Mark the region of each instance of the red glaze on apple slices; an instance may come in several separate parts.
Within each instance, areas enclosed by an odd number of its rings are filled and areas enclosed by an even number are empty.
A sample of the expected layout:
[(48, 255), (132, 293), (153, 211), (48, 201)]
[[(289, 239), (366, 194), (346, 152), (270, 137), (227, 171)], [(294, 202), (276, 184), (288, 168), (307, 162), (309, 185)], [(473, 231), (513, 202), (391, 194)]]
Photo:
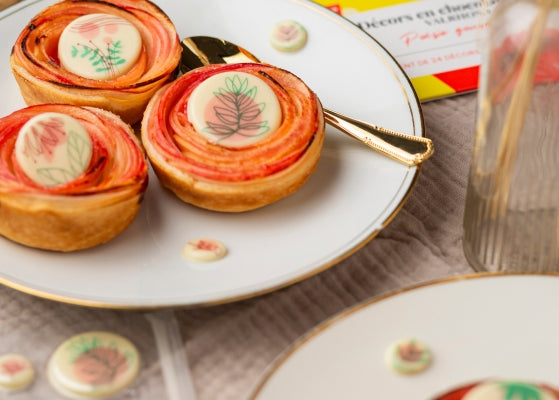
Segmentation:
[[(314, 171), (318, 162), (324, 138), (324, 120), (320, 101), (304, 82), (290, 72), (269, 65), (248, 63), (240, 64), (206, 66), (189, 72), (160, 90), (149, 103), (142, 124), (142, 142), (160, 180), (184, 201), (203, 208), (220, 211), (245, 211), (269, 204), (298, 190)], [(277, 97), (281, 113), (280, 126), (261, 140), (241, 147), (231, 147), (224, 145), (218, 140), (210, 140), (196, 128), (189, 119), (188, 106), (192, 93), (201, 83), (214, 76), (230, 72), (250, 74), (264, 81), (273, 91)]]
[[(132, 221), (139, 210), (142, 198), (147, 186), (148, 166), (145, 154), (132, 129), (117, 116), (107, 111), (90, 107), (81, 107), (69, 105), (39, 105), (20, 110), (0, 119), (0, 234), (17, 242), (33, 247), (52, 250), (70, 251), (90, 247), (108, 241), (123, 231)], [(91, 140), (91, 158), (84, 172), (74, 180), (53, 186), (44, 186), (36, 183), (27, 176), (16, 159), (16, 141), (21, 128), (33, 117), (48, 112), (52, 112), (69, 115), (84, 126)]]
[[(131, 124), (140, 120), (147, 102), (160, 87), (175, 77), (176, 69), (180, 59), (181, 49), (175, 27), (169, 18), (154, 4), (146, 0), (107, 0), (103, 1), (79, 0), (65, 0), (47, 7), (28, 23), (15, 42), (10, 59), (12, 70), (27, 105), (58, 103), (92, 106), (105, 109), (117, 114), (126, 122)], [(58, 41), (65, 28), (78, 17), (93, 13), (108, 14), (125, 19), (137, 29), (141, 37), (142, 47), (139, 57), (131, 69), (122, 75), (106, 80), (89, 79), (70, 72), (62, 67), (58, 53)]]
[(526, 399), (543, 400), (559, 399), (559, 391), (556, 389), (546, 384), (525, 382), (521, 381), (497, 380), (490, 379), (490, 380), (476, 382), (467, 384), (453, 389), (435, 397), (433, 400), (498, 400), (515, 399), (522, 400)]

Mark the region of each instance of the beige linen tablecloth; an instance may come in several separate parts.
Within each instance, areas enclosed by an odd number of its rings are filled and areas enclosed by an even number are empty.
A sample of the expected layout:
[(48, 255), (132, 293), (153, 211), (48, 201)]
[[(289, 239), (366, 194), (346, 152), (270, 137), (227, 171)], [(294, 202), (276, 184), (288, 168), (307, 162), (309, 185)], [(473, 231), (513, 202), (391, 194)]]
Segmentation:
[[(270, 363), (300, 336), (313, 327), (345, 309), (367, 299), (415, 284), (439, 278), (472, 273), (463, 255), (461, 239), (463, 210), (470, 154), (474, 129), (475, 93), (423, 103), (427, 136), (433, 139), (436, 150), (434, 156), (423, 165), (419, 178), (406, 204), (386, 229), (355, 254), (322, 273), (276, 292), (236, 303), (191, 310), (175, 310), (192, 373), (199, 400), (243, 399)], [(94, 309), (68, 305), (31, 296), (0, 285), (0, 353), (17, 352), (31, 356), (37, 370), (37, 380), (33, 389), (9, 397), (15, 399), (55, 399), (54, 392), (48, 388), (44, 371), (45, 361), (58, 343), (72, 333), (87, 329), (106, 329), (121, 332), (131, 337), (140, 349), (143, 359), (142, 373), (135, 386), (137, 392), (128, 393), (126, 399), (165, 399), (165, 389), (151, 328), (142, 312)], [(9, 5), (13, 0), (0, 0), (0, 7)]]

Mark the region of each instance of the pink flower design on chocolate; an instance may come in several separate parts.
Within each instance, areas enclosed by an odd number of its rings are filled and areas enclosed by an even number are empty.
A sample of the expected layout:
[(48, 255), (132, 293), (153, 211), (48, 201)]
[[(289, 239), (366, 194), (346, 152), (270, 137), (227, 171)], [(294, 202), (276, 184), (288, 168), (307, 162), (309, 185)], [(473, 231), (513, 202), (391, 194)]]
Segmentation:
[(104, 26), (104, 30), (109, 34), (113, 34), (113, 35), (118, 32), (118, 28), (119, 30), (118, 24), (114, 23), (110, 23)]
[(78, 356), (74, 362), (73, 369), (74, 373), (79, 380), (85, 383), (96, 385), (110, 384), (116, 381), (128, 368), (128, 362), (124, 354), (116, 349), (107, 347), (94, 347), (84, 352)]
[(124, 45), (120, 39), (114, 35), (120, 31), (120, 25), (129, 26), (128, 22), (116, 16), (104, 15), (93, 16), (86, 21), (80, 21), (74, 26), (72, 26), (72, 31), (77, 33), (86, 40), (80, 42), (72, 43), (70, 57), (85, 59), (96, 72), (104, 72), (111, 76), (115, 75), (117, 66), (126, 63), (126, 59), (122, 57)]
[(108, 23), (103, 27), (105, 32), (108, 34), (103, 40), (107, 45), (110, 45), (113, 39), (111, 35), (115, 35), (118, 31), (119, 29), (118, 24), (114, 23)]
[(423, 354), (422, 348), (417, 347), (413, 342), (408, 344), (400, 346), (398, 350), (398, 353), (402, 360), (410, 362), (414, 362), (420, 360)]
[(100, 30), (98, 25), (95, 22), (91, 21), (87, 21), (79, 26), (78, 30), (80, 35), (86, 39), (91, 40), (95, 39), (98, 35)]
[(65, 123), (59, 118), (54, 117), (46, 121), (39, 122), (40, 128), (36, 127), (31, 128), (31, 133), (25, 137), (25, 140), (23, 152), (26, 156), (35, 160), (38, 156), (42, 156), (49, 162), (53, 160), (54, 155), (54, 151), (58, 146), (63, 145), (66, 141), (66, 133), (63, 128)]
[(207, 240), (201, 240), (196, 244), (196, 248), (202, 250), (210, 251), (214, 251), (218, 249), (219, 247), (217, 244), (211, 241)]
[(0, 365), (2, 372), (9, 375), (14, 375), (26, 369), (27, 366), (26, 363), (21, 360), (13, 359), (9, 359), (11, 360), (7, 360)]
[(108, 35), (113, 35), (118, 32), (119, 28), (118, 23), (112, 22), (108, 19), (102, 16), (92, 19), (80, 24), (76, 27), (79, 34), (84, 38), (89, 41), (94, 40), (101, 32), (101, 27)]
[(290, 25), (283, 25), (279, 27), (279, 35), (278, 35), (280, 39), (287, 42), (288, 41), (292, 40), (297, 37), (298, 33), (297, 29), (294, 27)]

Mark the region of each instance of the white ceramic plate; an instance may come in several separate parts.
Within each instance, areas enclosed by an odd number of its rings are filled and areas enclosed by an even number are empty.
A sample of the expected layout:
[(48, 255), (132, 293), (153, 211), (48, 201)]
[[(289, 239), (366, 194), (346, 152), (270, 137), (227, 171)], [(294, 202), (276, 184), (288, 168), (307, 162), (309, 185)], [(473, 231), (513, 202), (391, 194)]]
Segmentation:
[[(153, 174), (140, 214), (128, 230), (106, 245), (70, 254), (62, 254), (29, 249), (0, 238), (0, 282), (23, 291), (52, 299), (84, 305), (127, 308), (206, 305), (236, 300), (277, 289), (321, 271), (350, 254), (378, 233), (400, 209), (409, 194), (418, 174), (418, 168), (409, 168), (376, 153), (329, 127), (322, 157), (317, 171), (300, 191), (286, 199), (257, 211), (235, 215), (204, 211), (182, 203), (161, 188)], [(329, 108), (393, 129), (418, 136), (425, 135), (420, 105), (406, 76), (393, 59), (378, 43), (345, 19), (309, 1), (269, 0), (159, 0), (157, 4), (173, 19), (180, 37), (210, 35), (227, 38), (250, 50), (262, 59), (291, 70), (305, 80)], [(9, 67), (9, 53), (17, 35), (31, 18), (53, 1), (22, 1), (0, 14), (0, 72), (3, 99), (0, 103), (0, 117), (25, 106)], [(274, 23), (285, 19), (296, 19), (308, 29), (309, 39), (304, 49), (295, 53), (279, 53), (268, 43), (268, 32)], [(210, 264), (193, 264), (181, 258), (181, 249), (187, 241), (199, 237), (210, 237), (221, 241), (229, 248), (229, 256)]]
[[(455, 388), (487, 378), (517, 379), (558, 385), (559, 349), (557, 343), (559, 296), (559, 276), (500, 275), (481, 275), (433, 282), (367, 302), (341, 314), (311, 332), (297, 343), (274, 364), (253, 395), (251, 400), (300, 399), (312, 400), (347, 399), (394, 399), (427, 400)], [(399, 375), (388, 368), (384, 360), (384, 352), (395, 340), (413, 338), (423, 341), (430, 349), (434, 358), (429, 368), (416, 375)]]

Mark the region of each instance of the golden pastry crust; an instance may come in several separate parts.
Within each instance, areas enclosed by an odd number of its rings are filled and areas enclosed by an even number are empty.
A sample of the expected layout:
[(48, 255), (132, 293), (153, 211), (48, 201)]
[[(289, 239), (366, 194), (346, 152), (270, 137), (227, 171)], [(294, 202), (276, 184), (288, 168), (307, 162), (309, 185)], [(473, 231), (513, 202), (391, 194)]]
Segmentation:
[(110, 240), (118, 235), (128, 227), (140, 209), (141, 195), (137, 193), (130, 193), (128, 197), (123, 194), (122, 199), (115, 198), (115, 196), (99, 195), (89, 197), (73, 198), (33, 195), (23, 195), (17, 196), (0, 194), (0, 234), (16, 242), (32, 247), (51, 250), (72, 251), (92, 247)]
[[(156, 174), (163, 185), (171, 190), (183, 201), (205, 209), (229, 212), (239, 212), (251, 210), (270, 204), (295, 192), (303, 185), (315, 170), (319, 161), (324, 139), (324, 119), (321, 104), (317, 96), (296, 76), (284, 70), (272, 66), (260, 64), (236, 64), (203, 67), (190, 72), (160, 90), (149, 103), (142, 122), (142, 142)], [(277, 96), (282, 110), (282, 122), (277, 130), (261, 142), (239, 149), (231, 149), (209, 141), (195, 129), (188, 120), (186, 106), (190, 94), (196, 86), (210, 76), (224, 71), (239, 71), (255, 75), (266, 80)]]
[[(29, 105), (62, 103), (100, 108), (108, 110), (120, 116), (126, 123), (133, 124), (141, 119), (146, 105), (157, 90), (169, 81), (174, 79), (181, 54), (181, 48), (175, 28), (169, 18), (154, 4), (146, 0), (106, 0), (102, 2), (83, 0), (64, 0), (48, 7), (41, 12), (23, 29), (15, 43), (10, 58), (11, 68), (25, 102)], [(67, 25), (80, 16), (93, 13), (103, 13), (115, 15), (128, 20), (138, 29), (142, 38), (143, 48), (139, 58), (133, 68), (123, 75), (105, 81), (83, 78), (64, 69), (60, 64), (58, 54), (58, 38)]]
[[(48, 250), (71, 251), (92, 247), (110, 240), (125, 230), (137, 215), (147, 185), (148, 167), (145, 155), (132, 129), (115, 115), (105, 110), (67, 105), (39, 105), (20, 110), (0, 120), (0, 235), (24, 245)], [(22, 125), (32, 117), (45, 112), (66, 113), (81, 122), (87, 129), (93, 144), (93, 154), (88, 169), (76, 180), (55, 187), (44, 187), (36, 184), (26, 177), (17, 163), (14, 153), (15, 141)]]

